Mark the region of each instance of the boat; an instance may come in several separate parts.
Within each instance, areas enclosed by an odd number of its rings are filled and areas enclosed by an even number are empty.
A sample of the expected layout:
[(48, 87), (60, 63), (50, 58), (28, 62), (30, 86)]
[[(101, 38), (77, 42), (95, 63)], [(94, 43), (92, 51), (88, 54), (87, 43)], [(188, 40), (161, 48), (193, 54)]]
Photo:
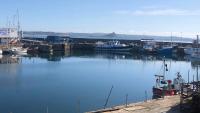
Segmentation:
[(156, 54), (157, 52), (155, 48), (156, 48), (156, 43), (154, 42), (146, 42), (142, 48), (142, 49), (139, 50), (143, 53), (152, 54)]
[(196, 56), (196, 54), (200, 53), (199, 42), (199, 35), (197, 35), (196, 46), (197, 47), (189, 47), (184, 49), (184, 53), (187, 55), (191, 55)]
[(3, 56), (4, 55), (8, 55), (12, 54), (12, 53), (10, 48), (4, 48), (2, 51)]
[[(173, 53), (174, 43), (173, 45), (172, 38), (172, 32), (171, 35), (171, 45), (167, 45), (163, 46), (157, 50), (158, 53), (162, 55), (171, 56)], [(174, 52), (175, 52), (175, 51), (174, 50)]]
[(3, 53), (2, 49), (0, 49), (0, 55), (4, 54)]
[(27, 49), (26, 48), (18, 47), (12, 47), (10, 51), (11, 51), (12, 54), (22, 55), (26, 55), (27, 53)]
[(125, 51), (129, 51), (133, 48), (131, 46), (124, 44), (122, 44), (118, 41), (110, 41), (106, 42), (97, 42), (96, 45), (95, 50), (100, 51), (119, 51), (120, 52)]
[(195, 53), (200, 53), (200, 48), (186, 48), (185, 47), (184, 52), (186, 55), (191, 55)]
[(174, 81), (170, 80), (166, 80), (165, 78), (165, 74), (167, 70), (168, 72), (167, 64), (165, 64), (165, 59), (164, 62), (163, 75), (155, 75), (156, 79), (156, 84), (157, 85), (153, 86), (153, 96), (154, 98), (158, 98), (166, 96), (172, 96), (178, 94), (180, 90), (181, 83), (185, 82), (184, 81), (181, 76), (179, 72), (177, 74), (177, 78), (174, 79)]
[(165, 46), (157, 50), (159, 54), (167, 55), (171, 55), (173, 51), (173, 47), (171, 46)]

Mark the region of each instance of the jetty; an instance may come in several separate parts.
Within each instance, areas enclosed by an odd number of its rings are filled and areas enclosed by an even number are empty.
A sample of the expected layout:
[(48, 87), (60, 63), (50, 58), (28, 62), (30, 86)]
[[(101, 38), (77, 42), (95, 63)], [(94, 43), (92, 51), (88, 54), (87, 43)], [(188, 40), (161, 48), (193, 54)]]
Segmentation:
[(180, 106), (179, 108), (180, 100), (180, 96), (178, 95), (174, 95), (176, 96), (170, 96), (163, 98), (150, 100), (143, 102), (135, 103), (127, 105), (119, 106), (114, 107), (100, 110), (88, 112), (85, 113), (180, 113)]

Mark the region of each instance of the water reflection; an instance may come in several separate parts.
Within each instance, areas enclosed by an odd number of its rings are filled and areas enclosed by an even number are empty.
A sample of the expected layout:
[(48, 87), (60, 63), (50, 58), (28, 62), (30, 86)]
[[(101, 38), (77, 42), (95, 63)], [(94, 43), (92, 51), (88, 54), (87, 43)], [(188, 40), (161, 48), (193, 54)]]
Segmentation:
[(17, 86), (18, 82), (18, 77), (20, 76), (16, 76), (20, 73), (21, 67), (20, 65), (21, 61), (21, 57), (19, 56), (8, 55), (0, 57), (0, 74), (1, 72), (0, 76), (1, 74), (0, 79), (0, 87), (3, 88), (4, 86), (9, 87)]
[(0, 58), (0, 64), (7, 64), (20, 63), (20, 59), (19, 56), (15, 56), (7, 55), (5, 56), (1, 55)]
[(171, 55), (169, 56), (153, 55), (148, 55), (134, 54), (127, 52), (121, 52), (123, 53), (117, 52), (102, 52), (86, 51), (73, 51), (69, 52), (55, 52), (52, 54), (37, 54), (27, 56), (29, 57), (38, 57), (43, 59), (47, 59), (49, 61), (60, 61), (64, 58), (71, 57), (80, 57), (84, 58), (85, 57), (90, 58), (94, 58), (111, 59), (134, 59), (151, 60), (163, 60), (163, 58), (168, 59), (170, 59), (178, 61), (184, 61), (189, 60), (184, 56)]
[(200, 59), (196, 59), (192, 58), (189, 56), (182, 56), (172, 55), (168, 56), (156, 55), (148, 55), (134, 54), (127, 52), (118, 53), (116, 52), (103, 52), (85, 51), (68, 51), (66, 52), (55, 52), (52, 54), (46, 54), (48, 53), (40, 54), (36, 54), (21, 56), (17, 55), (13, 56), (14, 55), (10, 56), (6, 55), (7, 56), (0, 55), (0, 64), (9, 64), (16, 63), (18, 64), (22, 62), (22, 57), (27, 58), (31, 58), (29, 59), (36, 58), (45, 59), (48, 61), (58, 62), (62, 61), (62, 59), (73, 57), (88, 58), (97, 58), (115, 60), (120, 59), (118, 60), (129, 59), (137, 60), (150, 61), (161, 60), (166, 59), (176, 61), (187, 61), (191, 62), (192, 67), (195, 67), (196, 65), (200, 65)]
[[(5, 60), (13, 56), (3, 56), (0, 59), (6, 63), (0, 64), (0, 89), (1, 87), (0, 96), (0, 106), (6, 106), (4, 107), (0, 107), (0, 112), (5, 113), (11, 112), (16, 113), (29, 113), (44, 112), (47, 105), (49, 108), (49, 112), (54, 113), (67, 113), (65, 112), (73, 113), (77, 111), (77, 102), (79, 105), (81, 113), (82, 112), (99, 109), (103, 107), (106, 98), (111, 86), (115, 86), (109, 102), (109, 107), (112, 106), (122, 104), (124, 103), (125, 95), (129, 94), (129, 102), (135, 102), (144, 100), (146, 90), (148, 93), (148, 98), (152, 98), (152, 86), (155, 82), (154, 76), (160, 69), (162, 64), (162, 60), (165, 59), (171, 68), (167, 77), (171, 79), (176, 75), (174, 74), (181, 70), (185, 78), (188, 69), (191, 69), (190, 59), (187, 59), (183, 56), (169, 56), (144, 55), (125, 53), (113, 53), (97, 52), (85, 51), (87, 52), (77, 51), (73, 52), (62, 53), (62, 52), (51, 54), (39, 54), (24, 56), (14, 56), (16, 63), (7, 63), (14, 60)], [(21, 111), (23, 107), (24, 111)]]

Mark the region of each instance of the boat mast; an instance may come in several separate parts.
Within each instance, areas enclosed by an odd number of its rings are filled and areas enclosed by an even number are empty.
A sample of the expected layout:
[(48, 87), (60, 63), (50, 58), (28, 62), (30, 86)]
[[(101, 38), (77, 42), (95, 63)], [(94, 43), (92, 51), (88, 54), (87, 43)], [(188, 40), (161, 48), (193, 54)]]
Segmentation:
[(165, 66), (165, 58), (163, 64), (164, 62), (164, 64), (163, 77), (165, 80), (165, 69), (166, 71)]
[(199, 80), (198, 75), (198, 64), (197, 66), (197, 79), (196, 77), (198, 83)]
[[(197, 35), (197, 48), (199, 49), (199, 35)], [(199, 76), (198, 73), (198, 64), (197, 67), (197, 83), (199, 79), (198, 76)], [(198, 49), (197, 51), (197, 55), (199, 55), (199, 51)]]
[(171, 33), (171, 48), (172, 46), (172, 31)]
[(197, 48), (199, 48), (199, 35), (197, 35)]
[(19, 12), (17, 8), (17, 20), (18, 18), (17, 27), (17, 32), (19, 33), (17, 33), (19, 40), (21, 38), (20, 27)]

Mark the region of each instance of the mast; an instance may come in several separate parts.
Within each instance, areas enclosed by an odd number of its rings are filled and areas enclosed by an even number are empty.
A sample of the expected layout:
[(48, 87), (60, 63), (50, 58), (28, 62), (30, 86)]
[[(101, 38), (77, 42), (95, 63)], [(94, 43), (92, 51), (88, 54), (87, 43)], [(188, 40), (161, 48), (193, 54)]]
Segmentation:
[(172, 46), (172, 31), (171, 33), (171, 48)]
[[(199, 49), (199, 35), (197, 35), (197, 48)], [(198, 64), (197, 66), (197, 83), (198, 81)], [(198, 53), (196, 54), (199, 55), (199, 50), (197, 50)]]
[(163, 69), (164, 67), (163, 72), (163, 76), (165, 79), (165, 59), (164, 61), (163, 64), (164, 62), (164, 66)]
[(17, 33), (19, 40), (21, 38), (20, 27), (19, 12), (17, 8), (17, 20), (18, 18), (17, 27), (17, 32), (19, 33)]
[(198, 83), (199, 80), (198, 75), (198, 64), (197, 66), (197, 79), (196, 77)]
[(199, 48), (199, 35), (197, 35), (197, 48)]
[(183, 45), (182, 42), (183, 44), (183, 40), (182, 31), (181, 33), (181, 46), (183, 46)]
[(163, 69), (164, 67), (163, 74), (163, 79), (165, 80), (166, 71), (168, 71), (167, 65), (165, 60), (164, 58), (163, 64), (164, 62), (164, 66)]

